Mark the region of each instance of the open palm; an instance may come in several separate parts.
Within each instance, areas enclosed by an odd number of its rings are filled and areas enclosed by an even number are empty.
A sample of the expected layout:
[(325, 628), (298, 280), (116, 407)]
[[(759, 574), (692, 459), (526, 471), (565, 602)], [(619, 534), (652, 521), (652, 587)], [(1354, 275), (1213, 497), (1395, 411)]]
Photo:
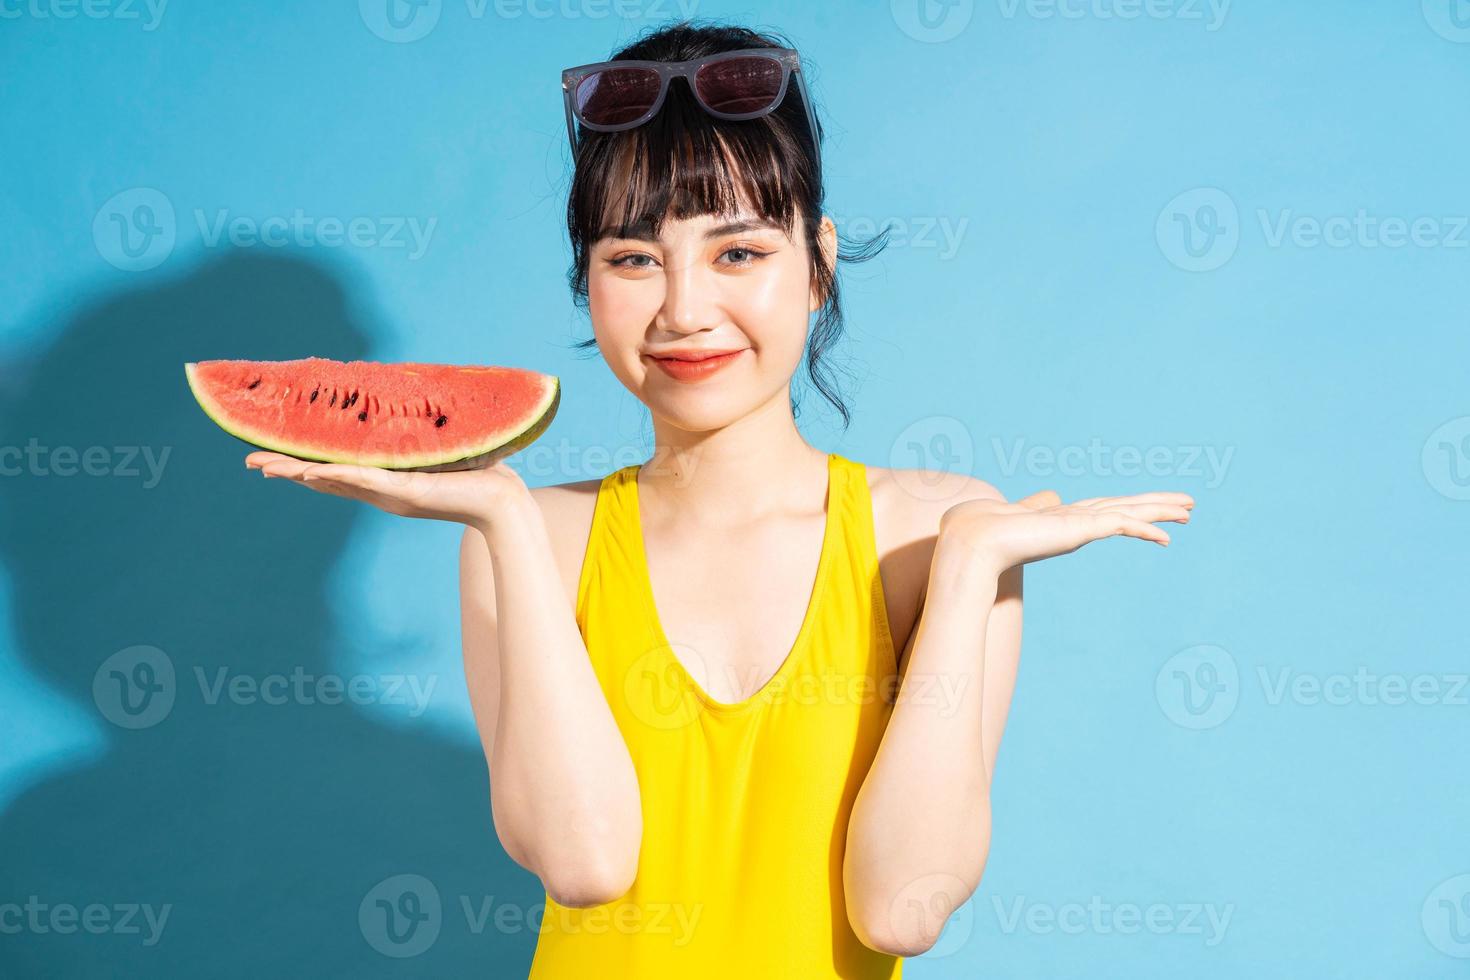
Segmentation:
[(941, 518), (940, 535), (960, 539), (999, 570), (1071, 552), (1092, 541), (1113, 536), (1131, 537), (1167, 545), (1170, 539), (1166, 531), (1153, 525), (1158, 522), (1188, 523), (1194, 501), (1190, 495), (1177, 492), (1154, 492), (1126, 496), (1096, 497), (1063, 504), (1055, 491), (1043, 491), (1011, 504), (996, 500), (970, 500), (950, 508)]
[(476, 524), (488, 520), (502, 500), (530, 493), (521, 477), (502, 460), (484, 469), (440, 473), (395, 471), (370, 466), (311, 462), (275, 452), (258, 451), (246, 455), (246, 467), (261, 470), (266, 477), (284, 478), (323, 493), (361, 500), (389, 513), (402, 516)]

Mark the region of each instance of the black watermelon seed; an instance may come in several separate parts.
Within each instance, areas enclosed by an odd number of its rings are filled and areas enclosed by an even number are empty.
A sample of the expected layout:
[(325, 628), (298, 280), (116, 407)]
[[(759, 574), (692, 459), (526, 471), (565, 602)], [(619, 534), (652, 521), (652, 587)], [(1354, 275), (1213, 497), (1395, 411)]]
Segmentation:
[(310, 402), (314, 402), (317, 398), (319, 394), (319, 385), (312, 393), (309, 400)]
[(248, 385), (248, 389), (252, 390), (258, 387), (261, 383), (261, 378), (257, 377), (259, 378), (256, 379)]
[(329, 407), (335, 406), (337, 393), (336, 393), (335, 388), (329, 401)]
[(439, 415), (435, 421), (435, 427), (443, 427), (447, 422), (447, 417), (443, 415)]
[(368, 417), (368, 413), (365, 411), (363, 411), (358, 414), (359, 421), (366, 421)]

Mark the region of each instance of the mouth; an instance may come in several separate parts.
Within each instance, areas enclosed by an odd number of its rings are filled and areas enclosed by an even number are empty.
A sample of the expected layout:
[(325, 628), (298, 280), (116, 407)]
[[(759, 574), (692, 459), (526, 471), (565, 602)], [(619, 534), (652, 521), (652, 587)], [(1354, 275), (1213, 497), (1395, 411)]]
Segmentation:
[(718, 352), (688, 352), (676, 356), (660, 357), (652, 355), (643, 355), (651, 360), (666, 374), (678, 381), (689, 381), (700, 380), (713, 374), (736, 361), (747, 349)]
[(665, 355), (646, 355), (658, 360), (675, 360), (687, 362), (697, 362), (714, 358), (726, 356), (741, 352), (738, 350), (713, 350), (709, 351), (691, 351)]

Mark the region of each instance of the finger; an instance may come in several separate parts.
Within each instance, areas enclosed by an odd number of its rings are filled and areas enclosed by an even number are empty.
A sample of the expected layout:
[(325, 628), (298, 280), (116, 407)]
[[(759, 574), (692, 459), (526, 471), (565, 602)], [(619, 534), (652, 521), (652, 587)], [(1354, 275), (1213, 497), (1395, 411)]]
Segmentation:
[(392, 494), (397, 489), (401, 490), (409, 474), (398, 472), (391, 473), (380, 468), (356, 464), (313, 463), (304, 468), (300, 476), (312, 480), (324, 480), (374, 493)]
[(276, 459), (265, 461), (259, 468), (263, 475), (268, 478), (285, 478), (298, 480), (314, 463), (289, 457), (280, 457)]
[(1098, 512), (1098, 519), (1107, 530), (1105, 536), (1118, 535), (1132, 537), (1155, 542), (1166, 547), (1171, 539), (1167, 532), (1151, 523), (1117, 511)]
[(1137, 519), (1150, 522), (1166, 521), (1181, 523), (1188, 523), (1190, 518), (1190, 510), (1178, 504), (1146, 502), (1144, 503), (1126, 503), (1099, 509), (1100, 513), (1118, 512)]
[(245, 456), (245, 464), (247, 468), (258, 469), (267, 464), (274, 462), (302, 462), (294, 457), (273, 451), (253, 451)]
[(1045, 490), (1030, 495), (1015, 502), (1018, 505), (1034, 510), (1044, 509), (1044, 508), (1057, 506), (1061, 503), (1060, 496), (1053, 490)]
[(1194, 507), (1194, 500), (1188, 493), (1161, 491), (1131, 495), (1088, 498), (1074, 502), (1073, 506), (1090, 507), (1105, 507), (1120, 503), (1151, 503), (1155, 502), (1172, 503), (1189, 508)]

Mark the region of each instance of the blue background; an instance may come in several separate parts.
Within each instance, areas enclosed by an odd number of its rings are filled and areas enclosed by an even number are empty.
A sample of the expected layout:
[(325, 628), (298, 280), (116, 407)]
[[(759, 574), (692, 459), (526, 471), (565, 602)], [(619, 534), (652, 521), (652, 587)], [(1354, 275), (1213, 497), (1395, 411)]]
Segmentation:
[[(561, 375), (566, 393), (553, 429), (515, 464), (533, 485), (597, 477), (649, 450), (647, 415), (600, 363), (569, 348), (591, 333), (565, 289), (567, 149), (556, 76), (683, 12), (783, 30), (802, 50), (827, 131), (828, 210), (849, 233), (894, 224), (890, 248), (844, 277), (854, 425), (843, 434), (809, 393), (801, 422), (812, 443), (872, 464), (963, 469), (1016, 496), (1051, 486), (1068, 498), (1173, 487), (1196, 495), (1196, 518), (1166, 550), (1113, 540), (1029, 570), (1025, 656), (994, 789), (995, 838), (984, 882), (930, 954), (906, 964), (911, 977), (1452, 977), (1470, 970), (1470, 839), (1467, 833), (1466, 547), (1470, 542), (1470, 317), (1467, 313), (1470, 6), (1462, 1), (1208, 4), (1196, 0), (809, 4), (433, 0), (393, 27), (382, 0), (313, 4), (131, 3), (0, 0), (0, 447), (48, 447), (0, 488), (0, 901), (75, 906), (171, 905), (161, 942), (126, 932), (0, 932), (5, 976), (517, 976), (529, 966), (541, 889), (494, 841), (484, 769), (459, 668), (454, 526), (400, 520), (245, 475), (243, 451), (196, 411), (179, 366), (194, 358), (327, 356), (512, 363)], [(363, 677), (385, 704), (210, 702), (197, 676), (292, 674)], [(103, 662), (136, 646), (177, 675), (167, 716), (136, 730), (116, 725)], [(295, 215), (360, 225), (357, 242), (212, 237), (221, 215), (247, 229)], [(416, 948), (396, 945), (372, 910), (408, 891), (431, 905)], [(107, 476), (68, 475), (56, 447), (105, 449)], [(132, 474), (120, 446), (170, 452), (158, 481)], [(387, 690), (397, 673), (434, 687), (422, 712)], [(1395, 703), (1391, 684), (1420, 685), (1420, 702)], [(392, 226), (427, 228), (426, 248)]]

